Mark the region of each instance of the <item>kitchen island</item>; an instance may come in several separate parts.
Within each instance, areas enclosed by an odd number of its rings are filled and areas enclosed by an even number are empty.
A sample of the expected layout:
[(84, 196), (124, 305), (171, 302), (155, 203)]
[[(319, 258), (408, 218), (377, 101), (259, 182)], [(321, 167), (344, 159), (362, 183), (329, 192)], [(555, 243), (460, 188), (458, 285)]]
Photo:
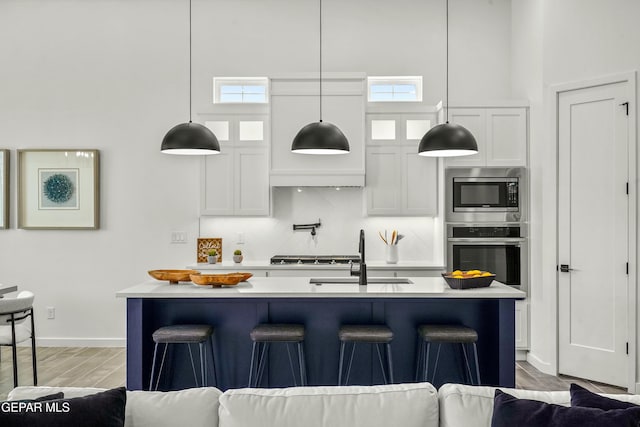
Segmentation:
[[(116, 296), (127, 299), (127, 388), (134, 390), (146, 388), (149, 380), (153, 353), (152, 332), (159, 327), (174, 324), (205, 323), (215, 327), (216, 369), (219, 389), (246, 387), (248, 378), (251, 350), (250, 331), (258, 323), (302, 323), (306, 327), (305, 350), (309, 385), (337, 385), (339, 342), (336, 333), (342, 324), (387, 324), (394, 332), (392, 348), (396, 382), (410, 382), (414, 379), (417, 341), (416, 326), (423, 323), (462, 324), (476, 329), (479, 336), (478, 347), (482, 384), (515, 387), (515, 300), (526, 298), (523, 292), (494, 281), (489, 288), (466, 290), (451, 290), (441, 277), (411, 277), (408, 283), (377, 283), (359, 287), (356, 283), (328, 283), (329, 279), (313, 285), (308, 277), (258, 277), (229, 288), (198, 287), (190, 283), (177, 285), (154, 281), (147, 282), (119, 291)], [(382, 377), (373, 348), (361, 344), (356, 351), (350, 381), (353, 385), (382, 383)], [(173, 369), (162, 376), (161, 389), (178, 389), (194, 386), (187, 350), (174, 345), (175, 352), (167, 357), (174, 358)], [(273, 387), (292, 385), (285, 346), (272, 346), (263, 386)], [(458, 382), (464, 377), (457, 349), (443, 345), (435, 384)]]

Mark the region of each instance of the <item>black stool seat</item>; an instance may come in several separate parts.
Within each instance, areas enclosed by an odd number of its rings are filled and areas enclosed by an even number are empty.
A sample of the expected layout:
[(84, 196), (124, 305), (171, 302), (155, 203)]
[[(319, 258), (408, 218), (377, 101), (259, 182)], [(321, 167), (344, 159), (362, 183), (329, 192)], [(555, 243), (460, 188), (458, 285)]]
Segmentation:
[(173, 325), (159, 328), (151, 335), (155, 343), (200, 343), (206, 341), (214, 332), (214, 328), (209, 325)]
[(388, 327), (384, 325), (343, 325), (339, 331), (339, 339), (343, 342), (355, 342), (378, 343), (388, 343), (392, 341), (394, 335), (392, 330)]
[(473, 329), (468, 327), (455, 325), (420, 325), (418, 328), (418, 332), (420, 336), (424, 341), (438, 343), (474, 343), (478, 341), (478, 333)]
[(255, 342), (299, 342), (304, 341), (305, 333), (304, 325), (294, 324), (258, 324), (250, 333), (251, 340)]

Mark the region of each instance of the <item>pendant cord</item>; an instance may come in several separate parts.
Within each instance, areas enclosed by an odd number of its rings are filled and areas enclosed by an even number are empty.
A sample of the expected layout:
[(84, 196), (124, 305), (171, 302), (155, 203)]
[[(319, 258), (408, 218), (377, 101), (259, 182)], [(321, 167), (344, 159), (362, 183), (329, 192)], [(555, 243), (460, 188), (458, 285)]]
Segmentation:
[(319, 0), (319, 63), (320, 67), (319, 72), (319, 96), (320, 118), (319, 122), (322, 122), (322, 114), (323, 110), (322, 105), (322, 0)]
[(446, 0), (446, 93), (445, 98), (446, 106), (445, 104), (446, 118), (446, 123), (449, 123), (449, 112), (448, 107), (449, 109), (449, 0)]
[(189, 123), (193, 122), (192, 121), (192, 0), (189, 0)]

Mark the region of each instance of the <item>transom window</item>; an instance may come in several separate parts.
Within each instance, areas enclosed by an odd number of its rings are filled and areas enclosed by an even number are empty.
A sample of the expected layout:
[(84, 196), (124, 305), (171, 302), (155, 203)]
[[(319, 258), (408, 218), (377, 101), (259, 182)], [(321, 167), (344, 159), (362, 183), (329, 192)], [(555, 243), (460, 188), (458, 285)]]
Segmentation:
[(225, 77), (216, 77), (213, 79), (214, 93), (214, 103), (268, 103), (268, 78), (247, 78)]
[(392, 77), (389, 76), (385, 77), (368, 77), (368, 102), (422, 102), (422, 76), (408, 76)]

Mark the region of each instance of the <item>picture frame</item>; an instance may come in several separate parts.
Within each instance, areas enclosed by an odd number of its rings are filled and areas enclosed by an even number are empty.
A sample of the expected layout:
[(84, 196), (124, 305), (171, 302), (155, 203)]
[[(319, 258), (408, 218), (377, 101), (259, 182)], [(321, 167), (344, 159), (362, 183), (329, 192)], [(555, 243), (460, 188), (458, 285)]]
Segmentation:
[(18, 179), (18, 229), (94, 230), (99, 228), (100, 185), (99, 178), (99, 150), (91, 149), (21, 149), (17, 151)]
[(9, 228), (9, 177), (10, 151), (6, 149), (0, 149), (0, 229), (5, 229)]

